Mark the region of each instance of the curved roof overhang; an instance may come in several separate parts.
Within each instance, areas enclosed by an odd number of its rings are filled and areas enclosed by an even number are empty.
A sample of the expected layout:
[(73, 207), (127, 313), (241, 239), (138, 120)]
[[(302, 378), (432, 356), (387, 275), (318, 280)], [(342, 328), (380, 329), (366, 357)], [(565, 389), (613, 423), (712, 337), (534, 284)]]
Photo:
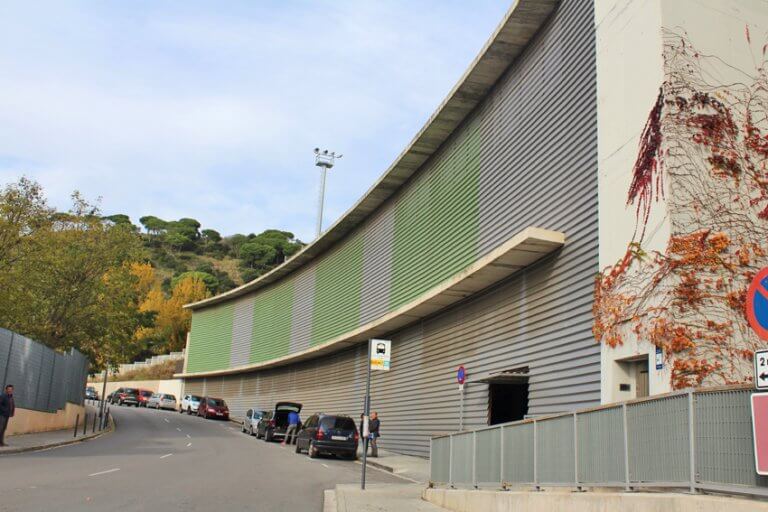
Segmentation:
[(528, 227), (488, 254), (478, 260), (456, 275), (433, 288), (414, 300), (385, 315), (358, 328), (328, 341), (305, 350), (268, 361), (213, 371), (176, 374), (176, 378), (210, 377), (228, 375), (286, 365), (339, 351), (371, 338), (379, 337), (426, 317), (494, 284), (561, 248), (565, 242), (565, 235), (560, 232), (533, 227)]
[(236, 298), (274, 283), (318, 257), (358, 226), (398, 190), (439, 148), (477, 105), (486, 97), (492, 87), (521, 53), (558, 4), (560, 0), (516, 0), (490, 38), (459, 81), (406, 148), (389, 168), (355, 205), (351, 208), (331, 227), (318, 238), (284, 263), (257, 279), (225, 293), (185, 306), (190, 309), (199, 309)]

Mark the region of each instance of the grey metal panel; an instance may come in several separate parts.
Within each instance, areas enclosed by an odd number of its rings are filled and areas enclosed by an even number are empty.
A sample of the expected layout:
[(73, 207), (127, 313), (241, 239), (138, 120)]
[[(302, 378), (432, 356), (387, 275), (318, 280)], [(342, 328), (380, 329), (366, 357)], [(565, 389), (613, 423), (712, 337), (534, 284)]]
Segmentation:
[(623, 416), (621, 407), (617, 407), (578, 414), (578, 440), (579, 482), (583, 483), (598, 482), (623, 482), (625, 477), (623, 425)]
[(28, 338), (18, 335), (14, 336), (7, 372), (6, 383), (14, 385), (14, 397), (18, 407), (33, 409), (36, 407), (36, 398), (38, 378), (41, 367), (42, 347)]
[(313, 310), (315, 286), (315, 266), (312, 265), (301, 271), (297, 278), (295, 283), (290, 344), (290, 351), (294, 352), (309, 348), (311, 341)]
[[(567, 411), (600, 403), (599, 347), (592, 335), (593, 278), (598, 269), (596, 110), (593, 3), (580, 0), (565, 0), (471, 118), (481, 129), (480, 222), (479, 252), (483, 254), (529, 224), (564, 231), (568, 240), (563, 250), (512, 276), (508, 280), (445, 311), (399, 331), (381, 335), (393, 340), (392, 371), (374, 373), (372, 405), (382, 416), (382, 448), (423, 456), (428, 455), (430, 435), (455, 431), (459, 424), (459, 397), (455, 382), (455, 368), (464, 363), (470, 375), (525, 366), (529, 367), (529, 413), (534, 415)], [(276, 400), (291, 399), (305, 403), (304, 416), (318, 411), (347, 413), (356, 417), (362, 410), (365, 370), (364, 344), (339, 353), (278, 368), (245, 374), (241, 394), (238, 375), (223, 378), (237, 380), (238, 386), (224, 386), (235, 394), (223, 396), (236, 416), (253, 407), (269, 408)], [(387, 255), (377, 251), (381, 264), (370, 259), (373, 245), (387, 237), (383, 224), (390, 208), (405, 191), (399, 192), (356, 232), (366, 239), (361, 323), (377, 313), (389, 296)], [(300, 270), (296, 281), (290, 349), (294, 351), (309, 347), (314, 289), (314, 266)], [(465, 390), (464, 428), (484, 426), (488, 420), (488, 390), (485, 384), (469, 384)], [(532, 457), (521, 445), (521, 457), (530, 457), (530, 465), (505, 465), (506, 480), (532, 482)], [(506, 435), (527, 435), (531, 426), (510, 427)], [(434, 173), (434, 159), (424, 165), (419, 174)], [(462, 126), (446, 145), (461, 137)]]
[(65, 390), (63, 385), (66, 368), (66, 364), (65, 360), (66, 356), (57, 352), (55, 355), (53, 366), (53, 379), (52, 390), (49, 399), (49, 403), (47, 407), (50, 410), (64, 408), (66, 401)]
[(388, 308), (391, 279), (391, 265), (394, 231), (394, 208), (391, 203), (385, 206), (370, 222), (366, 227), (364, 234), (364, 246), (361, 297), (360, 326), (386, 313)]
[(35, 404), (34, 408), (38, 410), (48, 410), (49, 406), (54, 368), (55, 355), (54, 351), (46, 347), (44, 347), (41, 353), (41, 365), (38, 377), (38, 382), (36, 392)]
[(754, 464), (754, 449), (751, 416), (750, 393), (743, 391), (719, 391), (721, 392), (700, 393), (695, 396), (696, 467), (699, 481), (764, 487), (768, 487), (768, 477), (756, 475)]
[(500, 471), (501, 463), (501, 429), (482, 430), (476, 433), (476, 455), (475, 459), (476, 471), (476, 481), (480, 484), (485, 484), (494, 483), (500, 486), (501, 482), (501, 475)]
[(534, 424), (531, 422), (521, 424), (505, 426), (504, 431), (504, 440), (503, 481), (511, 483), (534, 483)]
[(451, 453), (451, 479), (454, 484), (473, 484), (472, 454), (474, 437), (472, 432), (453, 436), (453, 443)]
[(631, 481), (644, 482), (660, 481), (665, 482), (685, 482), (689, 480), (688, 398), (685, 394), (658, 400), (629, 404), (627, 410), (629, 453), (629, 477)]
[(234, 306), (231, 354), (230, 362), (231, 366), (237, 366), (249, 363), (251, 347), (252, 335), (254, 327), (254, 308), (255, 296), (249, 296), (236, 301)]
[(449, 472), (450, 450), (450, 437), (444, 437), (432, 440), (430, 464), (430, 480), (433, 482), (448, 483), (450, 476)]
[(572, 416), (563, 416), (537, 422), (537, 474), (539, 483), (575, 483), (575, 464), (574, 421)]

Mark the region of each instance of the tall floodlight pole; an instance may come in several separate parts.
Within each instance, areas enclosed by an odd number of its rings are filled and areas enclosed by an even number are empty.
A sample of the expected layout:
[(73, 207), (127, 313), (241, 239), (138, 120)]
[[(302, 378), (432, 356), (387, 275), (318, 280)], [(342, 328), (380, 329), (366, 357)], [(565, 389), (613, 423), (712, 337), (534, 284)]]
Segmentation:
[(326, 175), (327, 171), (333, 167), (336, 159), (338, 158), (342, 158), (342, 154), (336, 155), (335, 152), (330, 152), (326, 150), (321, 151), (318, 147), (314, 149), (315, 157), (315, 165), (321, 168), (321, 174), (318, 207), (318, 213), (316, 233), (316, 238), (318, 238), (322, 232), (325, 187)]

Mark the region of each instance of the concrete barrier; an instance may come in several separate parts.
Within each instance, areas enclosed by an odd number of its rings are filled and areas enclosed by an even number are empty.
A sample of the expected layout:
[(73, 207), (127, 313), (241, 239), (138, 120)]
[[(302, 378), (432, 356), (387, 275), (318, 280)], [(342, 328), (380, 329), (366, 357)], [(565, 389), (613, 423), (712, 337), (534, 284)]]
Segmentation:
[(74, 404), (70, 403), (66, 403), (65, 408), (52, 413), (19, 408), (16, 408), (14, 417), (10, 419), (6, 433), (8, 436), (31, 433), (51, 431), (74, 427), (75, 419), (79, 414), (81, 423), (85, 415), (85, 410), (84, 406)]
[(739, 512), (768, 512), (768, 502), (747, 498), (737, 498), (703, 495), (693, 495), (678, 493), (622, 492), (585, 492), (549, 491), (535, 492), (467, 490), (428, 488), (423, 491), (423, 499), (438, 506), (454, 512), (603, 512), (607, 511), (638, 512)]

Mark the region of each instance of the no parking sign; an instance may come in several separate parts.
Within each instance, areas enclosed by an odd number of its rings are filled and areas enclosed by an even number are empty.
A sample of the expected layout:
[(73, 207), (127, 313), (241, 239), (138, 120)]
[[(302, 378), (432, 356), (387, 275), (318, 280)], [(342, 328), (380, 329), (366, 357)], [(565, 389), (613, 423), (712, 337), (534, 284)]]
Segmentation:
[(759, 271), (748, 288), (746, 300), (746, 315), (750, 325), (758, 336), (764, 340), (768, 340), (768, 267)]

